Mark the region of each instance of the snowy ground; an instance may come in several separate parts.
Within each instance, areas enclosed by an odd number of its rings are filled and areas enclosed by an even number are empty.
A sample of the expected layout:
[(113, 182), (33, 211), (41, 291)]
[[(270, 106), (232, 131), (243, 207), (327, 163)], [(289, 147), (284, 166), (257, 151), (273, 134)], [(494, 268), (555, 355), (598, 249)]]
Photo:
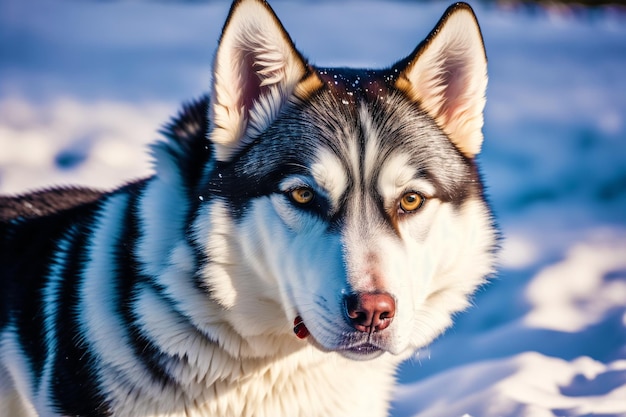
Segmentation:
[[(401, 368), (393, 416), (626, 416), (626, 76), (626, 14), (608, 10), (559, 14), (539, 9), (524, 12), (474, 5), (484, 32), (490, 63), (490, 81), (482, 162), (493, 205), (505, 236), (501, 274), (475, 298), (475, 307), (457, 318), (457, 326)], [(144, 148), (182, 101), (197, 97), (208, 88), (211, 58), (228, 6), (225, 2), (107, 2), (35, 0), (0, 0), (0, 192), (13, 193), (54, 184), (77, 183), (108, 187), (150, 172)], [(446, 5), (441, 2), (415, 4), (408, 2), (272, 2), (300, 49), (321, 65), (353, 65), (384, 66), (410, 52), (434, 24)]]

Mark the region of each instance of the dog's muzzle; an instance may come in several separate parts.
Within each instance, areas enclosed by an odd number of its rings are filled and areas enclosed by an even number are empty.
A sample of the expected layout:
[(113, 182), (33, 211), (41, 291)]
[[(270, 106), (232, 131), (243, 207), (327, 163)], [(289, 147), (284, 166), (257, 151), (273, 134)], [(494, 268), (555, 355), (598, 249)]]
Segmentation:
[[(370, 293), (358, 293), (347, 295), (344, 299), (344, 314), (346, 322), (354, 331), (343, 336), (347, 337), (337, 351), (350, 358), (358, 360), (364, 360), (376, 357), (383, 353), (385, 349), (380, 345), (382, 333), (391, 324), (396, 312), (396, 301), (390, 294), (382, 292), (372, 292)], [(299, 314), (294, 320), (293, 331), (299, 339), (304, 339), (311, 335), (302, 318)]]

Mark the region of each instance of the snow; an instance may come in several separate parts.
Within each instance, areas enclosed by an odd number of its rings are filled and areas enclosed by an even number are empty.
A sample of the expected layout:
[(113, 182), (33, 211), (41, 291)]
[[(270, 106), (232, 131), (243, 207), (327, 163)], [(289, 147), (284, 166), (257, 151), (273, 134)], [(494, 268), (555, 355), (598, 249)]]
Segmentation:
[[(484, 35), (488, 53), (490, 77), (483, 152), (480, 157), (492, 204), (504, 235), (500, 273), (474, 297), (474, 307), (457, 317), (455, 327), (400, 368), (392, 416), (626, 416), (626, 76), (626, 12), (613, 9), (584, 9), (503, 8), (474, 4)], [(226, 2), (84, 2), (41, 0), (0, 0), (0, 193), (12, 193), (59, 184), (82, 184), (108, 188), (151, 172), (145, 145), (158, 137), (158, 130), (178, 109), (180, 102), (198, 97), (209, 87), (211, 60), (228, 7)], [(321, 65), (384, 66), (409, 53), (433, 26), (446, 6), (443, 2), (371, 2), (272, 2), (275, 9), (301, 50)]]
[(463, 415), (484, 416), (576, 416), (596, 414), (609, 415), (623, 415), (626, 395), (626, 360), (604, 364), (587, 357), (566, 361), (557, 357), (547, 357), (531, 350), (509, 358), (483, 361), (467, 365), (452, 371), (445, 371), (422, 382), (407, 386), (401, 386), (396, 399), (403, 407), (396, 410), (403, 415), (436, 416), (459, 416)]
[(11, 193), (58, 184), (77, 184), (108, 188), (134, 178), (145, 176), (150, 169), (149, 156), (143, 145), (156, 137), (155, 130), (171, 116), (170, 107), (162, 103), (133, 104), (125, 102), (102, 100), (95, 102), (87, 102), (71, 97), (58, 97), (41, 103), (29, 101), (22, 96), (0, 97), (0, 185), (2, 192)]

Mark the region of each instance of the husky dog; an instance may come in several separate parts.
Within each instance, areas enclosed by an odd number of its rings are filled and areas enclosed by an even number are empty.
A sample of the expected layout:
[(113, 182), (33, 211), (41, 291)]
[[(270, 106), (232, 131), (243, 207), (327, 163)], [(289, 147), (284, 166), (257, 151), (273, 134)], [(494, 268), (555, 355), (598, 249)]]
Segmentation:
[(297, 50), (270, 7), (263, 0), (238, 0), (232, 5), (216, 54), (210, 95), (186, 106), (164, 132), (164, 139), (153, 146), (155, 175), (109, 192), (78, 188), (60, 188), (0, 199), (0, 416), (383, 416), (388, 413), (396, 366), (443, 332), (451, 323), (451, 315), (467, 307), (471, 293), (493, 272), (497, 235), (475, 160), (481, 146), (486, 83), (486, 57), (478, 24), (470, 7), (462, 2), (451, 6), (427, 38), (410, 55), (385, 70), (320, 68), (310, 65)]

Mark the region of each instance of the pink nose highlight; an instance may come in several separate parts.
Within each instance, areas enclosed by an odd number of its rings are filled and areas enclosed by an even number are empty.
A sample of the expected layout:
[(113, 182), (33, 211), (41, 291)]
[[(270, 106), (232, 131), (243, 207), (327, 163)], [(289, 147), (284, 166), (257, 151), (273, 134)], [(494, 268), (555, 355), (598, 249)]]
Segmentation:
[(389, 293), (358, 293), (347, 296), (345, 300), (346, 312), (347, 316), (352, 327), (358, 331), (366, 333), (371, 333), (381, 331), (387, 328), (395, 315), (396, 304), (394, 299)]

